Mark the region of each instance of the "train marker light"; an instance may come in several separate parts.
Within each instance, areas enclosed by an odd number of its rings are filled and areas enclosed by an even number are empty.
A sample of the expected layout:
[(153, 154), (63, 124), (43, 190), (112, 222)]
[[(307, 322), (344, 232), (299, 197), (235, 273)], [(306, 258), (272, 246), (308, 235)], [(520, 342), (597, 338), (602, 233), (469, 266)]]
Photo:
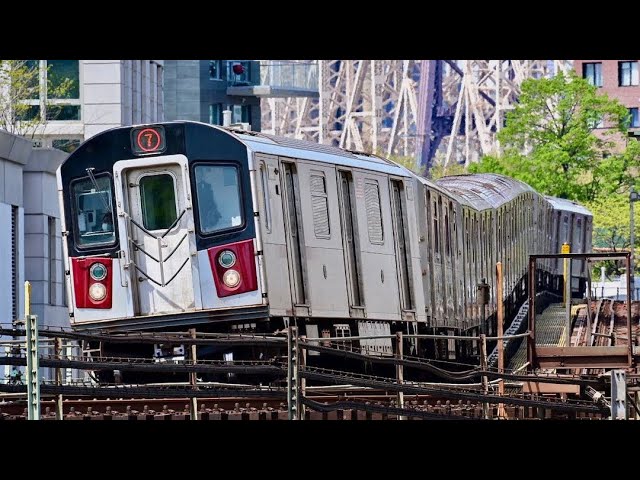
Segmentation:
[(107, 268), (101, 263), (94, 263), (90, 268), (90, 275), (92, 279), (96, 281), (100, 281), (105, 279), (107, 275)]
[(107, 289), (103, 284), (99, 283), (92, 283), (89, 288), (89, 295), (92, 300), (98, 302), (104, 300), (107, 294)]
[(218, 260), (219, 264), (224, 268), (231, 268), (236, 262), (236, 257), (234, 253), (230, 250), (225, 250), (220, 253)]
[(223, 276), (223, 282), (226, 286), (230, 288), (234, 288), (238, 286), (241, 278), (239, 272), (232, 269), (225, 272)]

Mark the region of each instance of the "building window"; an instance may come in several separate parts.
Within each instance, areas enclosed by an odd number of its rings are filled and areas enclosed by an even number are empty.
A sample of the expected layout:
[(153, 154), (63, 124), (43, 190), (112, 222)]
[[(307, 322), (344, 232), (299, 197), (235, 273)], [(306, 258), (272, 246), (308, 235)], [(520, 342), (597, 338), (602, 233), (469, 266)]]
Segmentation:
[(595, 129), (604, 128), (604, 124), (603, 117), (599, 115), (588, 120), (588, 127), (591, 129)]
[(222, 104), (209, 104), (209, 123), (215, 125), (222, 125)]
[(637, 107), (632, 107), (634, 108), (629, 108), (630, 120), (629, 128), (640, 128), (639, 108)]
[(250, 61), (228, 60), (227, 63), (227, 82), (232, 85), (251, 85), (250, 68)]
[(631, 61), (629, 62), (619, 62), (619, 86), (635, 86), (639, 85), (638, 68), (638, 61)]
[(583, 63), (583, 78), (587, 80), (590, 84), (598, 87), (603, 87), (602, 68), (602, 63)]
[(25, 92), (20, 103), (22, 107), (16, 108), (16, 121), (40, 121), (44, 122), (52, 120), (59, 121), (80, 120), (81, 108), (80, 101), (79, 60), (26, 60), (24, 61), (14, 61), (13, 68), (24, 71), (26, 75), (26, 81), (22, 88)]
[(232, 116), (231, 121), (232, 124), (239, 123), (250, 123), (251, 117), (250, 118), (251, 113), (251, 109), (250, 105), (231, 105), (230, 108), (232, 112)]
[(74, 151), (81, 144), (80, 140), (76, 139), (53, 139), (52, 142), (52, 147), (56, 149), (64, 151), (70, 153)]
[(212, 80), (221, 80), (221, 60), (210, 60), (209, 63), (209, 78)]

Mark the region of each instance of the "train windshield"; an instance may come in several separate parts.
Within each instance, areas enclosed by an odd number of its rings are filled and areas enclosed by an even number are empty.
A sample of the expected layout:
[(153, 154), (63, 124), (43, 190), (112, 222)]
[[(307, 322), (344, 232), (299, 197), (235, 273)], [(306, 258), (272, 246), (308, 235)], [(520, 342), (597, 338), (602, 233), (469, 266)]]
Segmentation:
[(206, 234), (238, 227), (244, 224), (240, 193), (239, 176), (237, 168), (233, 166), (215, 165), (199, 165), (194, 168), (197, 190), (198, 211), (201, 231)]
[(95, 178), (95, 183), (89, 178), (74, 182), (72, 188), (77, 226), (76, 234), (78, 246), (83, 247), (92, 246), (98, 244), (114, 244), (115, 238), (113, 216), (111, 182), (107, 176)]

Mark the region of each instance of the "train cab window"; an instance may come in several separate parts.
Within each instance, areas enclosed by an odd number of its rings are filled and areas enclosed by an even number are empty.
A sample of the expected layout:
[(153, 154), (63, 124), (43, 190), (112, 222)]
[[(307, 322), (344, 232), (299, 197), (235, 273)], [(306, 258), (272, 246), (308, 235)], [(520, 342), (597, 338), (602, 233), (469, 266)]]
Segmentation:
[(94, 182), (88, 178), (73, 182), (72, 187), (73, 204), (75, 209), (76, 230), (75, 234), (78, 247), (88, 247), (96, 245), (114, 244), (115, 240), (112, 200), (112, 192), (110, 179), (106, 176), (97, 176)]
[(238, 171), (236, 167), (228, 165), (197, 165), (194, 170), (197, 189), (197, 200), (200, 229), (205, 235), (242, 226), (244, 222), (242, 211), (240, 184)]
[(150, 175), (142, 177), (139, 181), (143, 224), (145, 228), (151, 231), (156, 230), (166, 230), (174, 223), (177, 218), (175, 188), (174, 179), (171, 175), (164, 173), (165, 174)]

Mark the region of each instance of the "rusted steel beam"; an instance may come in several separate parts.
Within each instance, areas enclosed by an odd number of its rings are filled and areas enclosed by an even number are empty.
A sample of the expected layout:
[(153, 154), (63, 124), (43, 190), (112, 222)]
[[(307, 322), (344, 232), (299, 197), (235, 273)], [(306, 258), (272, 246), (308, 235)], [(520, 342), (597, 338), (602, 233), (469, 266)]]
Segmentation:
[(528, 381), (523, 383), (522, 388), (523, 393), (544, 394), (556, 394), (565, 393), (580, 394), (580, 385), (557, 384), (553, 384), (541, 382)]
[(536, 353), (537, 361), (540, 368), (625, 368), (631, 366), (629, 360), (627, 346), (600, 347), (536, 347)]

